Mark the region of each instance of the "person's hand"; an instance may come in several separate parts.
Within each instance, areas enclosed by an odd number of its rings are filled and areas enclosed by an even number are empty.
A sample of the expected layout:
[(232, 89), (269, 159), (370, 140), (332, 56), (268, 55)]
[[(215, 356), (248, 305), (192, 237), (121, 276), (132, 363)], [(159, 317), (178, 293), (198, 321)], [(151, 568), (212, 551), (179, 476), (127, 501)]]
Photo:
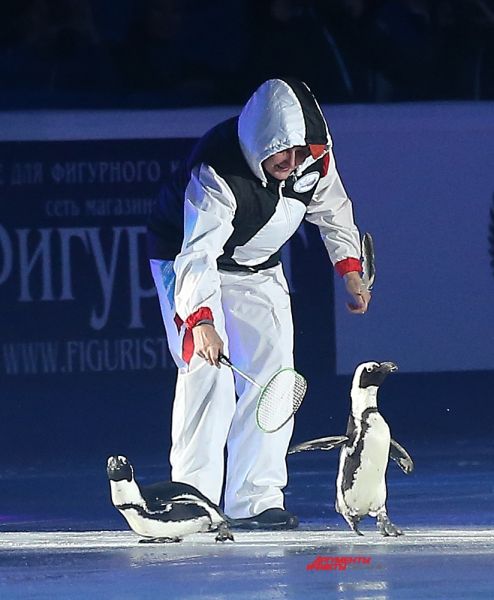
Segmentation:
[(214, 325), (210, 324), (200, 324), (193, 327), (192, 332), (194, 344), (194, 352), (206, 360), (210, 364), (218, 367), (220, 366), (219, 357), (223, 352), (224, 345), (222, 340), (216, 331)]
[(347, 291), (352, 298), (352, 302), (347, 302), (347, 307), (350, 312), (354, 314), (364, 314), (367, 310), (371, 298), (371, 294), (362, 280), (360, 275), (357, 271), (346, 273), (344, 276), (345, 285)]

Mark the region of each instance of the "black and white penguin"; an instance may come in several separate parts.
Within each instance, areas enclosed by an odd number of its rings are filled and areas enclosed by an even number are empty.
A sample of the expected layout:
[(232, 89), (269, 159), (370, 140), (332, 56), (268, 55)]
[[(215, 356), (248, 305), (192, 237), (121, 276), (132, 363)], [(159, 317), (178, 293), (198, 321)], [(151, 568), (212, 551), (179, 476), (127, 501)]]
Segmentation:
[(386, 484), (386, 470), (390, 458), (395, 461), (406, 474), (411, 473), (414, 467), (412, 459), (403, 447), (391, 438), (389, 427), (377, 408), (377, 398), (379, 387), (389, 374), (397, 370), (397, 366), (391, 362), (365, 362), (356, 368), (353, 378), (351, 392), (351, 412), (346, 435), (321, 438), (293, 446), (289, 450), (289, 454), (307, 450), (330, 450), (334, 448), (341, 447), (336, 487), (336, 509), (358, 535), (363, 535), (358, 528), (358, 523), (366, 516), (376, 517), (378, 531), (385, 536), (398, 536), (404, 533), (389, 520), (386, 508), (387, 489)]
[(107, 463), (107, 472), (110, 484), (112, 502), (126, 520), (131, 529), (143, 538), (140, 542), (180, 542), (184, 536), (201, 532), (217, 531), (216, 541), (234, 540), (228, 526), (228, 518), (218, 507), (191, 485), (177, 482), (162, 482), (140, 487), (134, 477), (134, 469), (125, 456), (109, 456)]

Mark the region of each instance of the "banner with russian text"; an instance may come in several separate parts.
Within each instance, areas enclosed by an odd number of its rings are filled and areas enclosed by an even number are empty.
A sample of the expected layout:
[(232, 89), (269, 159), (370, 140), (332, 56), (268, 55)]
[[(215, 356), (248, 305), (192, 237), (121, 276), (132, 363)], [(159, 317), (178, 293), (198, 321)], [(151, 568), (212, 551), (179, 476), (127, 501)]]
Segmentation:
[[(0, 143), (0, 281), (2, 321), (0, 348), (0, 372), (2, 380), (2, 449), (7, 452), (12, 442), (28, 450), (69, 452), (80, 448), (86, 451), (107, 445), (110, 452), (120, 451), (114, 445), (145, 450), (154, 447), (162, 448), (164, 463), (170, 436), (169, 424), (176, 372), (167, 345), (145, 250), (146, 221), (159, 186), (194, 143), (194, 138), (170, 139), (157, 140), (113, 140), (8, 142)], [(320, 374), (311, 356), (319, 335), (324, 336), (325, 364), (335, 370), (331, 267), (316, 230), (310, 227), (301, 231), (284, 251), (284, 263), (292, 287), (297, 328), (296, 343), (300, 369), (314, 381)], [(314, 328), (312, 305), (315, 296), (324, 296), (328, 310), (324, 321)], [(326, 278), (314, 276), (320, 254)]]

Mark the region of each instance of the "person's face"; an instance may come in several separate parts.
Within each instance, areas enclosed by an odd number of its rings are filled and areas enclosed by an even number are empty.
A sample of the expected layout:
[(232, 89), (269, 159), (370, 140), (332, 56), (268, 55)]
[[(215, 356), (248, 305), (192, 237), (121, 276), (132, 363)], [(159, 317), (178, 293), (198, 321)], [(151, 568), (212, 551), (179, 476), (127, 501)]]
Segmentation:
[(310, 154), (309, 146), (294, 146), (294, 147), (275, 153), (263, 161), (263, 166), (266, 172), (276, 179), (283, 181), (287, 179), (299, 165), (301, 165)]

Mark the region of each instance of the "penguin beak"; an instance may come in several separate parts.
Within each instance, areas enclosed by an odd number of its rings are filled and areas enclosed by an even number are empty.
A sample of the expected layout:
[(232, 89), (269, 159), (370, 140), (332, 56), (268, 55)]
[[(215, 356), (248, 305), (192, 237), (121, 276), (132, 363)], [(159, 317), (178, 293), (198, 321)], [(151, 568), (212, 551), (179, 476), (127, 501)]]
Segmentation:
[(377, 370), (381, 372), (386, 374), (397, 371), (398, 367), (395, 363), (387, 361), (389, 362), (381, 362)]

